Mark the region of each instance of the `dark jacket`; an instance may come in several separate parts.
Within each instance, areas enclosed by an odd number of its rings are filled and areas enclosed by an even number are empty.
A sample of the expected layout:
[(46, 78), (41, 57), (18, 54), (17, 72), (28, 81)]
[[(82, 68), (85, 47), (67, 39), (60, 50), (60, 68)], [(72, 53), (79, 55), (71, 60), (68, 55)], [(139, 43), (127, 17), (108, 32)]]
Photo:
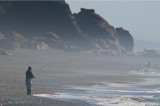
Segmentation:
[(34, 76), (31, 70), (27, 70), (26, 73), (26, 78), (34, 78)]

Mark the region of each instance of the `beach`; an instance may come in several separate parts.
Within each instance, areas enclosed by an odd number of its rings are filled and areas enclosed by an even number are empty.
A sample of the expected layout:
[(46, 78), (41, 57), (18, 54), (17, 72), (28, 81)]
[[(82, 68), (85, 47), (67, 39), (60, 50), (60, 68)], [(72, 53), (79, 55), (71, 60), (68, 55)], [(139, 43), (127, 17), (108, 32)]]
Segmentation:
[[(154, 63), (160, 63), (160, 61), (156, 58), (147, 57), (125, 56), (112, 56), (92, 54), (82, 53), (69, 52), (65, 52), (57, 50), (37, 50), (19, 49), (10, 52), (14, 55), (0, 55), (0, 103), (4, 106), (33, 106), (79, 106), (98, 105), (93, 103), (73, 100), (56, 98), (63, 93), (68, 95), (74, 92), (76, 94), (87, 92), (86, 91), (91, 88), (83, 89), (89, 87), (98, 86), (97, 88), (104, 86), (106, 84), (119, 84), (120, 86), (126, 84), (131, 84), (142, 83), (148, 79), (152, 79), (158, 76), (152, 76), (148, 75), (142, 76), (140, 75), (130, 74), (131, 71), (134, 71), (142, 67), (150, 61)], [(26, 96), (25, 77), (25, 72), (30, 65), (33, 69), (32, 71), (36, 78), (31, 81), (33, 81), (32, 90), (33, 96)], [(54, 97), (47, 97), (40, 94), (51, 95), (57, 95)], [(107, 95), (107, 92), (102, 96), (110, 97), (112, 95)]]

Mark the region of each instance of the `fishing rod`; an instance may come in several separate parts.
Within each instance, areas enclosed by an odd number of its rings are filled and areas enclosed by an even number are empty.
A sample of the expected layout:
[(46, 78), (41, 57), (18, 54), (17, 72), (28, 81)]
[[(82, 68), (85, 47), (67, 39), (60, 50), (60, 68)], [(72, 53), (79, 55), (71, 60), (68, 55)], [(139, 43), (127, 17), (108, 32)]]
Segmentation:
[[(52, 64), (54, 63), (52, 62), (50, 62), (46, 64), (41, 67), (37, 70), (36, 70), (34, 75), (36, 76), (46, 68), (46, 67), (51, 65)], [(18, 87), (23, 87), (18, 85), (12, 84), (5, 84), (1, 83), (0, 86), (5, 86)], [(0, 105), (1, 106), (1, 103)]]
[(41, 67), (37, 70), (36, 69), (35, 76), (44, 70), (46, 67), (51, 65), (52, 64), (54, 63), (52, 62), (50, 62), (46, 64)]

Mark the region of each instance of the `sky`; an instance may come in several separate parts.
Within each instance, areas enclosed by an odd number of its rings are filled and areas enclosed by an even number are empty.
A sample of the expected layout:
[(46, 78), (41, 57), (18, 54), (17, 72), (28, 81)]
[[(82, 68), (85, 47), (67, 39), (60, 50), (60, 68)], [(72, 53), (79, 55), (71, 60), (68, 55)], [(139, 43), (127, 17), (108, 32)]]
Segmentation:
[(149, 41), (154, 42), (160, 42), (160, 0), (154, 1), (144, 0), (146, 1), (142, 1), (124, 0), (126, 1), (118, 0), (74, 0), (66, 0), (66, 1), (69, 5), (72, 12), (73, 13), (77, 12), (76, 13), (80, 12), (80, 8), (82, 8), (95, 9), (96, 13), (100, 15), (107, 20), (110, 24), (116, 28), (117, 27), (122, 27), (130, 32), (134, 39), (139, 40)]

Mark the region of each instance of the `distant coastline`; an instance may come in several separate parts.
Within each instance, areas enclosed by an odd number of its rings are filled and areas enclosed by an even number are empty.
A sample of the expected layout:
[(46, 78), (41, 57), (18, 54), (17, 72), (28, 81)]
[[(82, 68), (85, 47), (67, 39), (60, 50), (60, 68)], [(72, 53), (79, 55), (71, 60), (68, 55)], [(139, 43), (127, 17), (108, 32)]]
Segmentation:
[(139, 52), (144, 50), (145, 49), (151, 49), (160, 50), (160, 45), (159, 47), (160, 43), (160, 42), (158, 42), (148, 41), (135, 39), (134, 42), (134, 52)]

